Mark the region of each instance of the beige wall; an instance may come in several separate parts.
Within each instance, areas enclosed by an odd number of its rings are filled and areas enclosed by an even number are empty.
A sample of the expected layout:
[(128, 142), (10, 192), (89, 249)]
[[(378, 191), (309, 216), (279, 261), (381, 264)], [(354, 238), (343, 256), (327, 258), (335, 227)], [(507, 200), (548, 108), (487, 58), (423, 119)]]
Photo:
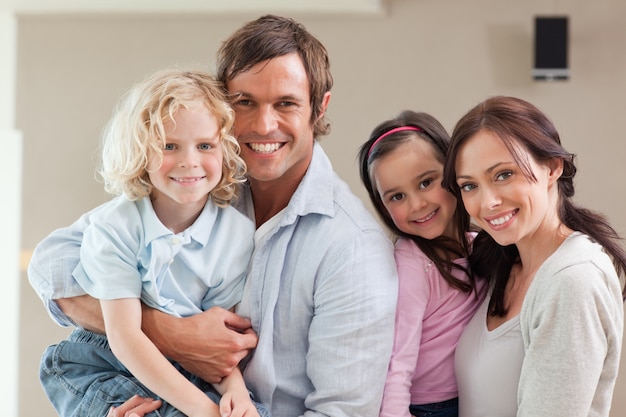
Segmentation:
[[(568, 150), (578, 154), (577, 199), (582, 204), (605, 213), (619, 231), (626, 236), (626, 139), (624, 123), (626, 112), (626, 3), (621, 0), (572, 0), (559, 2), (483, 0), (390, 0), (384, 16), (295, 16), (325, 43), (331, 55), (335, 84), (329, 112), (334, 131), (322, 141), (339, 173), (363, 199), (367, 198), (359, 182), (355, 160), (357, 149), (378, 122), (406, 108), (430, 112), (451, 129), (458, 118), (479, 100), (494, 94), (516, 95), (536, 104), (552, 117)], [(83, 212), (108, 198), (93, 178), (99, 134), (121, 92), (151, 71), (174, 64), (210, 67), (218, 44), (241, 23), (257, 16), (248, 15), (234, 16), (23, 16), (18, 19), (18, 48), (17, 127), (23, 132), (24, 152), (22, 249), (29, 251), (54, 228), (69, 224)], [(37, 375), (39, 356), (44, 347), (68, 333), (52, 324), (23, 274), (22, 283), (20, 358), (20, 416), (54, 416), (40, 388)], [(534, 82), (531, 78), (534, 15), (556, 13), (570, 16), (570, 57), (571, 79), (566, 82)], [(612, 417), (626, 415), (626, 398), (618, 393), (626, 389), (625, 370), (617, 384)]]

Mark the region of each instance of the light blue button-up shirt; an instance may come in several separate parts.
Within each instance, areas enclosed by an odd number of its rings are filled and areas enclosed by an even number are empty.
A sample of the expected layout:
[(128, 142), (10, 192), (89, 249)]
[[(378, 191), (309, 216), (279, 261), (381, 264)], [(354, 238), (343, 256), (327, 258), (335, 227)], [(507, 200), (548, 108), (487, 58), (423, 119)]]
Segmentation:
[(193, 224), (181, 233), (175, 234), (164, 226), (158, 218), (148, 197), (133, 202), (122, 196), (114, 199), (91, 217), (89, 226), (84, 233), (80, 254), (80, 262), (73, 274), (79, 285), (92, 296), (99, 299), (140, 298), (149, 306), (179, 317), (185, 317), (202, 312), (213, 306), (219, 306), (228, 309), (240, 301), (246, 271), (253, 247), (254, 224), (245, 216), (232, 207), (220, 208), (209, 201)]
[[(277, 224), (265, 232), (256, 244), (239, 313), (249, 315), (259, 335), (257, 348), (244, 372), (244, 379), (258, 400), (270, 405), (273, 417), (318, 416), (349, 417), (378, 416), (384, 383), (392, 348), (395, 310), (397, 295), (397, 275), (392, 244), (376, 221), (363, 204), (334, 173), (330, 162), (320, 145), (316, 143), (311, 165)], [(251, 213), (252, 203), (250, 193), (245, 193), (241, 201), (242, 211)]]
[[(392, 244), (378, 223), (362, 203), (337, 176), (320, 145), (316, 143), (311, 165), (278, 222), (261, 236), (254, 251), (239, 312), (250, 317), (259, 337), (258, 345), (245, 370), (244, 379), (258, 400), (270, 406), (273, 417), (319, 416), (348, 417), (376, 417), (379, 413), (384, 383), (392, 348), (397, 288), (397, 275)], [(29, 280), (56, 321), (65, 325), (73, 324), (56, 306), (54, 299), (85, 294), (70, 274), (78, 262), (79, 248), (88, 219), (84, 216), (68, 228), (56, 230), (37, 246), (29, 268)], [(239, 208), (245, 213), (253, 213), (250, 193), (244, 191)]]

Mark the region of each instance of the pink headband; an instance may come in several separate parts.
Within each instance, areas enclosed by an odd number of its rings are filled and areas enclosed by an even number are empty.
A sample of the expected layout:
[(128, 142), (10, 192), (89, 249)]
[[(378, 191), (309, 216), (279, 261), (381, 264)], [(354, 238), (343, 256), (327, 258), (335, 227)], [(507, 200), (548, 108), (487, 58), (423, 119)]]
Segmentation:
[(413, 126), (402, 126), (390, 130), (384, 133), (375, 140), (370, 147), (368, 154), (368, 158), (369, 158), (371, 154), (373, 149), (381, 140), (390, 135), (397, 132), (406, 131), (424, 131), (421, 128)]

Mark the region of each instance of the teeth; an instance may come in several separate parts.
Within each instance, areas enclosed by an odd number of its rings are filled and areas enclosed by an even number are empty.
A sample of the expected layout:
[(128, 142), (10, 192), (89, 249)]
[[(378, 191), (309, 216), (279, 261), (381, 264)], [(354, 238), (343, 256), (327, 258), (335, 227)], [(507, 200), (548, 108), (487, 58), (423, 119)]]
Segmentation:
[(276, 151), (280, 148), (281, 144), (279, 143), (250, 143), (249, 145), (251, 149), (255, 152), (260, 153), (271, 153)]
[(420, 220), (421, 219), (416, 220), (417, 223), (422, 223), (426, 222), (434, 217), (436, 213), (436, 211), (433, 211), (432, 213), (425, 218)]
[(172, 178), (174, 181), (184, 183), (190, 183), (199, 181), (202, 178)]
[(513, 216), (511, 213), (507, 215), (496, 219), (490, 220), (489, 223), (496, 226), (499, 225), (503, 224), (510, 220)]

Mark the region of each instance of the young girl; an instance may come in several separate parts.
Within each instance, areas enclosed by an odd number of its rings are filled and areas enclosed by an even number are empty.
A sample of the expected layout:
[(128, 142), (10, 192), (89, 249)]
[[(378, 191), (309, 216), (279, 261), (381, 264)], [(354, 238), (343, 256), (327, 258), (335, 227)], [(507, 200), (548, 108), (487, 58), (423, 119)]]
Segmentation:
[(558, 133), (549, 119), (531, 103), (512, 97), (492, 97), (472, 108), (456, 125), (445, 166), (444, 184), (461, 198), (469, 214), (483, 229), (475, 239), (470, 264), (474, 273), (490, 279), (490, 294), (468, 325), (458, 345), (455, 360), (459, 385), (460, 413), (463, 417), (592, 416), (608, 416), (620, 357), (623, 327), (623, 288), (618, 276), (626, 271), (626, 254), (620, 245), (617, 233), (601, 215), (580, 207), (573, 202), (575, 167), (574, 156), (563, 149)]
[[(121, 102), (104, 133), (101, 174), (106, 190), (120, 196), (93, 212), (81, 246), (81, 261), (73, 276), (91, 296), (100, 299), (107, 337), (79, 328), (66, 341), (54, 347), (58, 363), (43, 365), (42, 379), (48, 395), (60, 415), (97, 415), (105, 415), (112, 403), (124, 401), (138, 392), (165, 400), (159, 415), (180, 415), (172, 406), (189, 417), (250, 416), (258, 415), (238, 369), (214, 387), (222, 395), (219, 408), (213, 400), (218, 398), (206, 383), (188, 374), (164, 357), (141, 330), (142, 304), (182, 317), (198, 313), (216, 305), (230, 309), (240, 300), (246, 270), (253, 248), (254, 224), (228, 204), (236, 197), (237, 184), (243, 181), (245, 168), (237, 142), (229, 133), (233, 124), (233, 113), (226, 102), (219, 83), (210, 75), (199, 71), (166, 70), (158, 72), (132, 88)], [(79, 409), (71, 409), (77, 397), (81, 397)], [(148, 389), (138, 391), (137, 384)], [(259, 412), (268, 414), (260, 405)]]
[(428, 114), (404, 111), (400, 115), (377, 126), (359, 152), (360, 175), (375, 208), (384, 222), (399, 238), (395, 246), (395, 256), (399, 277), (399, 291), (393, 352), (386, 381), (380, 416), (457, 416), (457, 389), (453, 366), (454, 351), (460, 334), (482, 299), (484, 292), (482, 281), (475, 281), (467, 268), (467, 258), (473, 234), (470, 230), (469, 218), (462, 208), (458, 209), (457, 199), (442, 187), (443, 165), (449, 144), (449, 136), (441, 124)]

